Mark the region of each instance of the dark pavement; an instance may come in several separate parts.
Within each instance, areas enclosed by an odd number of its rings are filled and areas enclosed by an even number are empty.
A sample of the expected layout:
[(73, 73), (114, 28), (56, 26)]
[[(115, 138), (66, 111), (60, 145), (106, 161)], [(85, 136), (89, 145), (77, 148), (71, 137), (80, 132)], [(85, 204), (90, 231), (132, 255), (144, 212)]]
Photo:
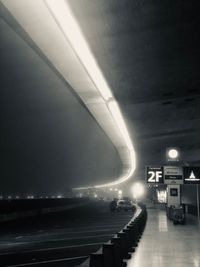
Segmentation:
[(103, 243), (108, 241), (112, 236), (124, 227), (133, 216), (133, 212), (119, 212), (111, 213), (109, 209), (109, 202), (97, 201), (88, 204), (88, 205), (71, 210), (65, 211), (59, 213), (43, 215), (36, 217), (3, 224), (1, 225), (0, 234), (0, 266), (65, 266), (65, 267), (77, 265), (86, 259), (89, 254), (96, 251)]

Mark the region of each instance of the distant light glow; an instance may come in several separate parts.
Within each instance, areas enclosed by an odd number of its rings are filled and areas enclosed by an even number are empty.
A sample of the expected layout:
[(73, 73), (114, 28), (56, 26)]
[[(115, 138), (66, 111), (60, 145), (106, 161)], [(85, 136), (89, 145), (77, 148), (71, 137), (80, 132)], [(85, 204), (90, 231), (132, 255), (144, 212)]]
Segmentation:
[(118, 198), (121, 199), (122, 197), (122, 190), (118, 190)]
[(33, 195), (29, 195), (28, 194), (27, 199), (34, 199), (34, 196)]
[(172, 159), (176, 159), (178, 156), (178, 151), (175, 149), (170, 149), (168, 152), (168, 156)]
[(163, 191), (157, 191), (157, 196), (159, 204), (160, 203), (166, 203), (167, 198), (167, 194), (166, 190), (161, 190)]
[(144, 188), (144, 187), (141, 183), (137, 182), (138, 183), (133, 184), (132, 189), (132, 193), (134, 198), (137, 199), (144, 195), (144, 191), (145, 193)]

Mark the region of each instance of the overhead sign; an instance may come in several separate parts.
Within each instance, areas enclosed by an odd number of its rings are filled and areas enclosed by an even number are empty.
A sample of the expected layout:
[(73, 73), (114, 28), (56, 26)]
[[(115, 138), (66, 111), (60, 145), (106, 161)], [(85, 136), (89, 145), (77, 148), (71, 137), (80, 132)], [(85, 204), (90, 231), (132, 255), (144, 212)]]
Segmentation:
[(184, 167), (183, 173), (184, 175), (184, 183), (187, 184), (200, 184), (200, 167)]
[(163, 167), (152, 167), (148, 166), (149, 167), (146, 167), (147, 183), (154, 184), (162, 184), (164, 183), (163, 172)]
[(167, 184), (183, 184), (183, 168), (178, 166), (164, 166), (164, 183)]

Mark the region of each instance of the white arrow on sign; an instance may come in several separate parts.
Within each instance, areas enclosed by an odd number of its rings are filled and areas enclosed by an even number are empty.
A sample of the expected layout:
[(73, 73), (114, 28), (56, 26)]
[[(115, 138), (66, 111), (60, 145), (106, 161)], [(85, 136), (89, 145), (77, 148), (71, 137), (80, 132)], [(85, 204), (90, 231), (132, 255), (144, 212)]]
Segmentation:
[(187, 181), (199, 181), (200, 179), (199, 178), (195, 178), (197, 177), (195, 176), (193, 171), (191, 171), (189, 178), (184, 179)]

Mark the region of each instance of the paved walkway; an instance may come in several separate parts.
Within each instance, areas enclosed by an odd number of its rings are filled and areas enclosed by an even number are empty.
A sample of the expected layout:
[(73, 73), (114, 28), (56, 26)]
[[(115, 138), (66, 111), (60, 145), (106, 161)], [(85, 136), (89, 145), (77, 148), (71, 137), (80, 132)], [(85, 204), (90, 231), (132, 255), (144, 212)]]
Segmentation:
[(137, 249), (135, 253), (133, 253), (131, 260), (128, 261), (127, 267), (171, 267), (169, 266), (178, 267), (200, 267), (200, 226), (197, 222), (193, 217), (188, 217), (185, 225), (173, 225), (172, 221), (168, 220), (164, 211), (156, 210), (148, 210), (148, 218), (147, 225), (141, 240)]

